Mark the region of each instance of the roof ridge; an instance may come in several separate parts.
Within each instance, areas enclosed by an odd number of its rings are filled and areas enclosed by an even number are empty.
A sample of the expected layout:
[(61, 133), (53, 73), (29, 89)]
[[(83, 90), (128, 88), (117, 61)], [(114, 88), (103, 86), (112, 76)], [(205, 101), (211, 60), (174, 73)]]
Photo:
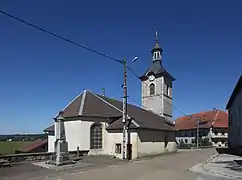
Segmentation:
[[(112, 104), (108, 102), (102, 98), (100, 97), (103, 97), (98, 95), (98, 94), (91, 92), (89, 93), (91, 93), (100, 99), (104, 102), (117, 110), (121, 112), (124, 112)], [(133, 124), (137, 127), (139, 127), (139, 125), (133, 118), (132, 120)], [(110, 99), (117, 101), (118, 101), (118, 100), (111, 98)], [(129, 118), (130, 117), (127, 113), (127, 117)], [(110, 98), (106, 96), (104, 96), (107, 98)], [(127, 103), (127, 105), (131, 105), (129, 104)], [(119, 102), (121, 102), (120, 100)]]
[[(87, 91), (85, 90), (83, 91), (76, 96), (73, 100), (68, 103), (61, 111), (63, 111), (70, 105), (79, 97), (84, 93), (84, 91)], [(59, 113), (57, 113), (54, 117), (56, 118), (57, 117)]]
[(217, 111), (214, 117), (213, 121), (215, 121), (219, 115), (220, 111), (220, 109), (217, 109)]
[(83, 90), (85, 91), (81, 94), (83, 94), (81, 101), (81, 103), (79, 109), (79, 115), (82, 115), (83, 113), (83, 111), (85, 103), (86, 96), (87, 90)]
[(107, 104), (117, 110), (121, 112), (123, 111), (121, 110), (112, 104), (108, 102), (96, 94), (90, 91), (89, 92), (93, 95)]

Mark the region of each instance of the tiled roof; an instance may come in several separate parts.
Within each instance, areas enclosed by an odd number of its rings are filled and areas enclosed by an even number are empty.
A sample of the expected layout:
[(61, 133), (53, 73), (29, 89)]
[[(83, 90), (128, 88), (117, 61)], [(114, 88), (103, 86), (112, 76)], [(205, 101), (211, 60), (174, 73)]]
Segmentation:
[[(90, 117), (105, 117), (109, 118), (114, 117), (122, 117), (122, 102), (111, 98), (93, 93), (89, 91), (85, 90), (85, 91), (71, 102), (67, 107), (63, 109), (63, 113), (65, 118), (79, 116), (80, 118), (89, 116)], [(137, 128), (159, 129), (168, 130), (174, 130), (173, 122), (166, 120), (165, 118), (155, 114), (152, 112), (133, 105), (128, 104), (127, 110), (128, 112), (128, 116), (134, 119), (130, 127)], [(122, 118), (117, 118), (119, 119), (112, 123), (108, 129), (119, 129), (123, 127)], [(45, 131), (49, 130), (50, 131), (55, 129), (51, 126), (46, 129)]]
[(200, 117), (200, 123), (199, 127), (202, 128), (210, 128), (211, 126), (219, 128), (227, 128), (228, 126), (228, 114), (225, 112), (221, 110), (218, 109), (213, 111), (202, 112), (194, 114), (187, 116), (180, 117), (175, 120), (175, 129), (180, 130), (196, 129), (197, 118)]
[(48, 140), (44, 139), (45, 140), (39, 139), (38, 139), (34, 141), (29, 143), (30, 144), (27, 144), (18, 149), (18, 151), (25, 152), (30, 152), (35, 149), (48, 143)]
[(53, 132), (54, 130), (54, 125), (52, 125), (50, 126), (43, 131), (45, 132)]

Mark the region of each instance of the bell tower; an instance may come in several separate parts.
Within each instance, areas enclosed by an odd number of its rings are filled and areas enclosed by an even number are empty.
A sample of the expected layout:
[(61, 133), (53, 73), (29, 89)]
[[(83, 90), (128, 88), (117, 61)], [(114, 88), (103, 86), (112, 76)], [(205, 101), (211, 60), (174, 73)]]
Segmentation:
[(145, 109), (153, 111), (154, 113), (164, 117), (168, 120), (172, 120), (172, 83), (176, 79), (172, 77), (165, 69), (162, 62), (162, 56), (163, 50), (160, 46), (158, 36), (158, 31), (156, 31), (155, 40), (155, 44), (152, 50), (151, 51), (152, 55), (152, 59), (151, 64), (149, 68), (140, 78), (142, 86), (142, 105)]

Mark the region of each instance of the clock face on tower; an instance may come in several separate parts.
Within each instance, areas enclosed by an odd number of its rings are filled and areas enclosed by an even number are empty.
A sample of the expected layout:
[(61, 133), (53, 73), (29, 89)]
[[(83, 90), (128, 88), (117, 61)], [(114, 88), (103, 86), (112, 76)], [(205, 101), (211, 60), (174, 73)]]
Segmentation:
[(150, 75), (149, 78), (150, 81), (154, 81), (155, 77), (154, 75)]

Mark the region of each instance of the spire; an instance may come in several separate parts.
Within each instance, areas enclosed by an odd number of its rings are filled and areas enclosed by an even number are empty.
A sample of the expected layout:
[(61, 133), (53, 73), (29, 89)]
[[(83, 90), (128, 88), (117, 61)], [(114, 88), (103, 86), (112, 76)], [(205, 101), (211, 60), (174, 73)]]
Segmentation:
[(151, 52), (152, 52), (152, 53), (156, 51), (160, 51), (162, 53), (163, 50), (162, 49), (159, 44), (158, 31), (156, 28), (155, 37), (156, 35), (155, 40), (155, 45)]
[(153, 62), (157, 60), (161, 61), (161, 57), (163, 50), (160, 46), (159, 43), (158, 35), (158, 31), (156, 28), (155, 37), (155, 45), (153, 49), (151, 50), (153, 58)]

